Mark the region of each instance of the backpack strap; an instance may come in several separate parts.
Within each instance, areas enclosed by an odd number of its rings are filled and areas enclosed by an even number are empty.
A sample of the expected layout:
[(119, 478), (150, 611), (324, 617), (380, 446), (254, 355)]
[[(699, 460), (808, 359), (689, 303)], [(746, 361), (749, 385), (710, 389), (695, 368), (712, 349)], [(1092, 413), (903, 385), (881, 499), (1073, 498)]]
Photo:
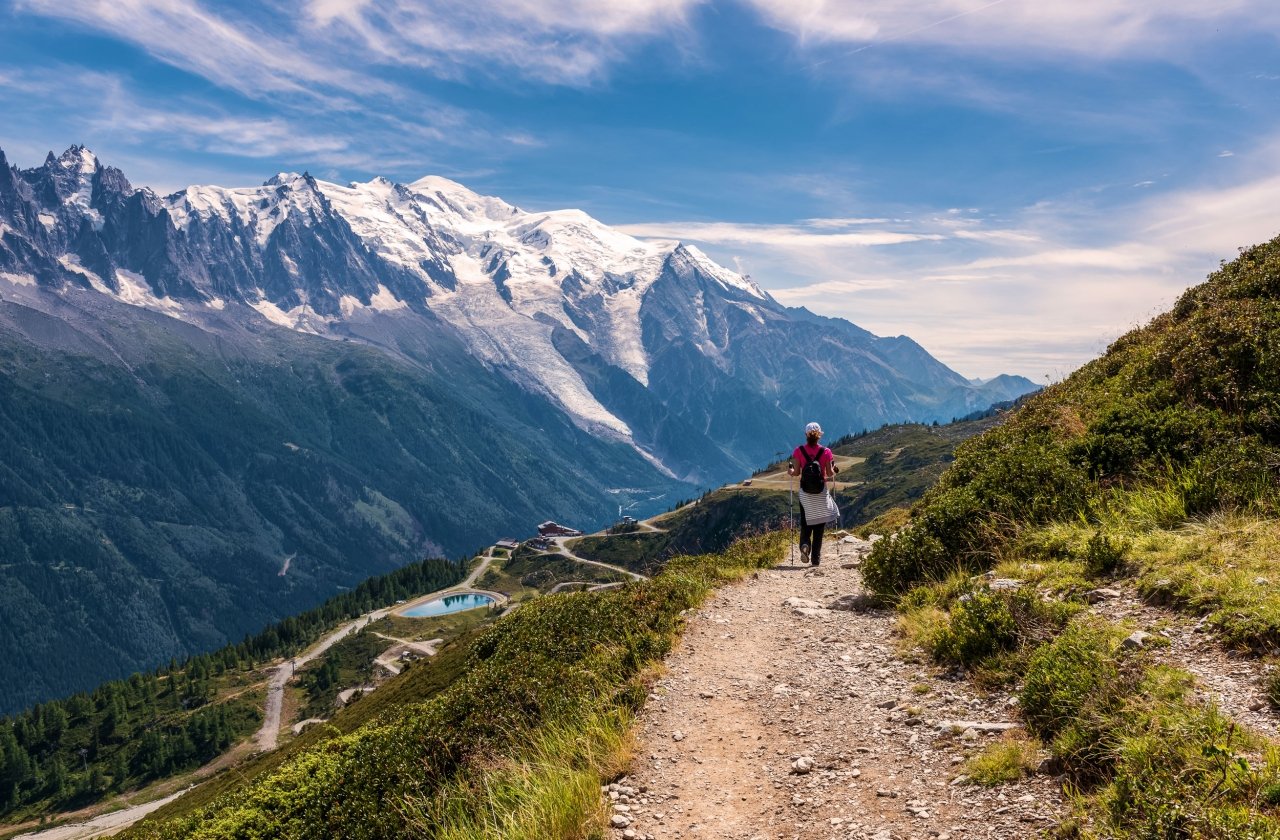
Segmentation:
[(799, 449), (805, 461), (805, 468), (816, 460), (820, 459), (822, 452), (821, 448), (817, 456), (809, 456), (806, 445), (802, 445)]

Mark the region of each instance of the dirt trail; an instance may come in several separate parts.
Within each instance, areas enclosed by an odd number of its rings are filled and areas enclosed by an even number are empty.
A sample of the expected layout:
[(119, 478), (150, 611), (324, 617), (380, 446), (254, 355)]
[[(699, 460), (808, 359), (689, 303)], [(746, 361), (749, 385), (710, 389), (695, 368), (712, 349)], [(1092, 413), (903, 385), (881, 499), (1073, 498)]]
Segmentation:
[(1027, 838), (1053, 825), (1065, 810), (1059, 784), (1045, 775), (992, 790), (954, 783), (964, 757), (999, 736), (970, 732), (958, 737), (945, 722), (1001, 723), (1013, 720), (1006, 696), (981, 697), (968, 683), (941, 680), (931, 667), (906, 663), (895, 654), (894, 613), (827, 610), (820, 606), (862, 591), (859, 573), (852, 567), (867, 545), (836, 544), (827, 549), (820, 570), (784, 565), (722, 590), (691, 618), (681, 645), (667, 659), (667, 672), (656, 685), (637, 725), (638, 743), (630, 777), (621, 781), (623, 802), (615, 804), (615, 837), (759, 840), (958, 838)]
[(263, 752), (273, 750), (277, 747), (282, 715), (284, 687), (298, 669), (323, 654), (332, 646), (359, 628), (390, 613), (391, 608), (385, 608), (367, 614), (344, 624), (302, 653), (274, 668), (269, 681), (262, 725), (254, 737), (255, 749)]

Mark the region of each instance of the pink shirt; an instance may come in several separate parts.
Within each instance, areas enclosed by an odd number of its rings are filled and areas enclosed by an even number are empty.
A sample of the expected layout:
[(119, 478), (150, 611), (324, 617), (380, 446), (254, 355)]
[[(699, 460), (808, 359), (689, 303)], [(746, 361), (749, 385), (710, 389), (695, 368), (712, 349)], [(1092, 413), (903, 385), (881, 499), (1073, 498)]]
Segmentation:
[(823, 450), (819, 463), (825, 475), (828, 466), (834, 462), (834, 456), (830, 449), (820, 445), (810, 446), (806, 444), (797, 447), (793, 452), (792, 457), (798, 469), (802, 469), (809, 460), (818, 456), (818, 450)]

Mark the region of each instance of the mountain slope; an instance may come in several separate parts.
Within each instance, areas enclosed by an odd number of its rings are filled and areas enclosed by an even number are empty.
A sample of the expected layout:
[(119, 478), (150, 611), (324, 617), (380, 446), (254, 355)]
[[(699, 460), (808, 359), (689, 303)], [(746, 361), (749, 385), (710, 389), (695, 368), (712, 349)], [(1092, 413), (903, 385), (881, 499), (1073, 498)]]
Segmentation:
[[(437, 336), (432, 372), (366, 348), (273, 329), (216, 337), (192, 328), (176, 333), (167, 318), (91, 295), (91, 318), (63, 304), (56, 316), (0, 302), (0, 557), (0, 593), (6, 620), (0, 628), (0, 708), (5, 711), (223, 644), (374, 574), (433, 553), (455, 555), (550, 517), (587, 524), (607, 521), (622, 501), (666, 494), (681, 486), (662, 477), (630, 447), (587, 435), (546, 404), (528, 403), (515, 386), (486, 374), (463, 349)], [(606, 478), (632, 489), (614, 494)], [(472, 381), (464, 392), (449, 386), (451, 381)], [(607, 478), (589, 467), (609, 463)]]
[(1280, 462), (1280, 351), (1280, 239), (1249, 249), (1181, 297), (1173, 309), (1114, 342), (1105, 355), (1033, 398), (1004, 425), (959, 448), (955, 465), (916, 510), (912, 528), (873, 555), (868, 581), (888, 593), (954, 570), (957, 562), (978, 567), (991, 563), (1025, 529), (1062, 519), (1099, 520), (1125, 488), (1157, 488), (1170, 494), (1168, 516), (1186, 518), (1240, 506), (1260, 505), (1267, 510), (1276, 503), (1277, 467)]

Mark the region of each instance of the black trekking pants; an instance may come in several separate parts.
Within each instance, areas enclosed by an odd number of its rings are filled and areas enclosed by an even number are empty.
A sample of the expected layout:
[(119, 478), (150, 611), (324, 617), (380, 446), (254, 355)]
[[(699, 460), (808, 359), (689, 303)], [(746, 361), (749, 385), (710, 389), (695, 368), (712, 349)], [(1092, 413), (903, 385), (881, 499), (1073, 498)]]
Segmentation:
[(815, 565), (819, 563), (824, 532), (826, 523), (821, 523), (811, 526), (807, 524), (803, 506), (800, 505), (800, 545), (810, 545), (811, 549), (810, 556), (811, 563)]

